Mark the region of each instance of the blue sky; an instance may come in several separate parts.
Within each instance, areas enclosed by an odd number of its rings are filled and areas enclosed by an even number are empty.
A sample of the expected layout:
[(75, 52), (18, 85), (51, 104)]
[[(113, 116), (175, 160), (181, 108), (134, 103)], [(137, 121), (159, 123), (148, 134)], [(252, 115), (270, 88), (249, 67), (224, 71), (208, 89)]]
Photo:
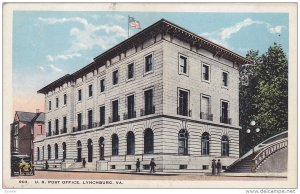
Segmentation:
[[(284, 13), (231, 13), (175, 12), (92, 12), (56, 11), (15, 11), (13, 15), (13, 81), (14, 103), (14, 110), (35, 111), (36, 107), (44, 111), (44, 95), (37, 94), (37, 90), (66, 74), (70, 74), (90, 63), (98, 55), (127, 38), (127, 18), (129, 14), (141, 23), (142, 29), (147, 27), (162, 18), (166, 19), (192, 32), (224, 46), (229, 49), (244, 56), (251, 49), (258, 50), (263, 53), (275, 42), (280, 43), (283, 47), (284, 51), (288, 54), (288, 39), (289, 27), (288, 14)], [(140, 31), (132, 28), (130, 31), (131, 35)]]

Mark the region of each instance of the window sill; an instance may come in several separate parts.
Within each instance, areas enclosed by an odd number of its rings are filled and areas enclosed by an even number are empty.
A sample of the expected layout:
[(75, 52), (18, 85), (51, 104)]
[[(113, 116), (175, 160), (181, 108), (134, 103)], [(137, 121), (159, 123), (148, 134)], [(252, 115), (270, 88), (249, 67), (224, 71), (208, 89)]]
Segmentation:
[(221, 86), (222, 90), (223, 89), (229, 90), (228, 86)]
[(135, 80), (135, 77), (129, 79), (127, 79), (126, 82), (130, 82)]
[(189, 77), (189, 74), (188, 73), (184, 73), (180, 72), (177, 74), (182, 75), (188, 77)]
[(202, 79), (202, 83), (203, 82), (210, 84), (210, 80), (206, 80)]
[(119, 82), (118, 84), (115, 84), (111, 86), (111, 90), (112, 89), (119, 86)]
[(144, 72), (143, 76), (147, 76), (147, 75), (155, 73), (154, 72), (154, 70), (150, 70), (152, 71)]

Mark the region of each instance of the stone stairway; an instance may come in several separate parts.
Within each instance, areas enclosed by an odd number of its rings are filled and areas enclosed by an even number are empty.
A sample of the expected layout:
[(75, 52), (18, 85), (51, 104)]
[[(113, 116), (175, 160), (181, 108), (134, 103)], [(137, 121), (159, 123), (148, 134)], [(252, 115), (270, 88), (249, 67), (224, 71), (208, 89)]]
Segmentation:
[(255, 163), (254, 162), (252, 159), (257, 153), (256, 151), (255, 153), (250, 155), (238, 162), (230, 166), (226, 171), (227, 172), (244, 173), (248, 172), (252, 172), (252, 169)]
[(72, 164), (68, 167), (68, 170), (77, 171), (96, 171), (96, 162), (87, 162), (85, 168), (83, 168), (82, 162), (76, 162)]

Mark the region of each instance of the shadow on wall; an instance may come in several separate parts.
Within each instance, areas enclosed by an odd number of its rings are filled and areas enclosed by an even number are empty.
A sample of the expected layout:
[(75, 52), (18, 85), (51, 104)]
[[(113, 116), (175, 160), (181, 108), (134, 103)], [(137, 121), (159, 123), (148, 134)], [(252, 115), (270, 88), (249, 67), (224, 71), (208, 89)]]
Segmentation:
[(257, 170), (257, 172), (287, 172), (288, 156), (288, 148), (281, 150), (271, 155)]

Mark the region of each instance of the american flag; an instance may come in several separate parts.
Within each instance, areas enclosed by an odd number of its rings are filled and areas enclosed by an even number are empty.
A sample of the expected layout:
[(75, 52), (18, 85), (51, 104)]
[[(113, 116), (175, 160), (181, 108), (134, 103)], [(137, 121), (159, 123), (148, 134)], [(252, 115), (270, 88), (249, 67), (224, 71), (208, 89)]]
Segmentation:
[(141, 29), (140, 22), (136, 20), (132, 17), (129, 17), (129, 22), (131, 27), (137, 29)]

